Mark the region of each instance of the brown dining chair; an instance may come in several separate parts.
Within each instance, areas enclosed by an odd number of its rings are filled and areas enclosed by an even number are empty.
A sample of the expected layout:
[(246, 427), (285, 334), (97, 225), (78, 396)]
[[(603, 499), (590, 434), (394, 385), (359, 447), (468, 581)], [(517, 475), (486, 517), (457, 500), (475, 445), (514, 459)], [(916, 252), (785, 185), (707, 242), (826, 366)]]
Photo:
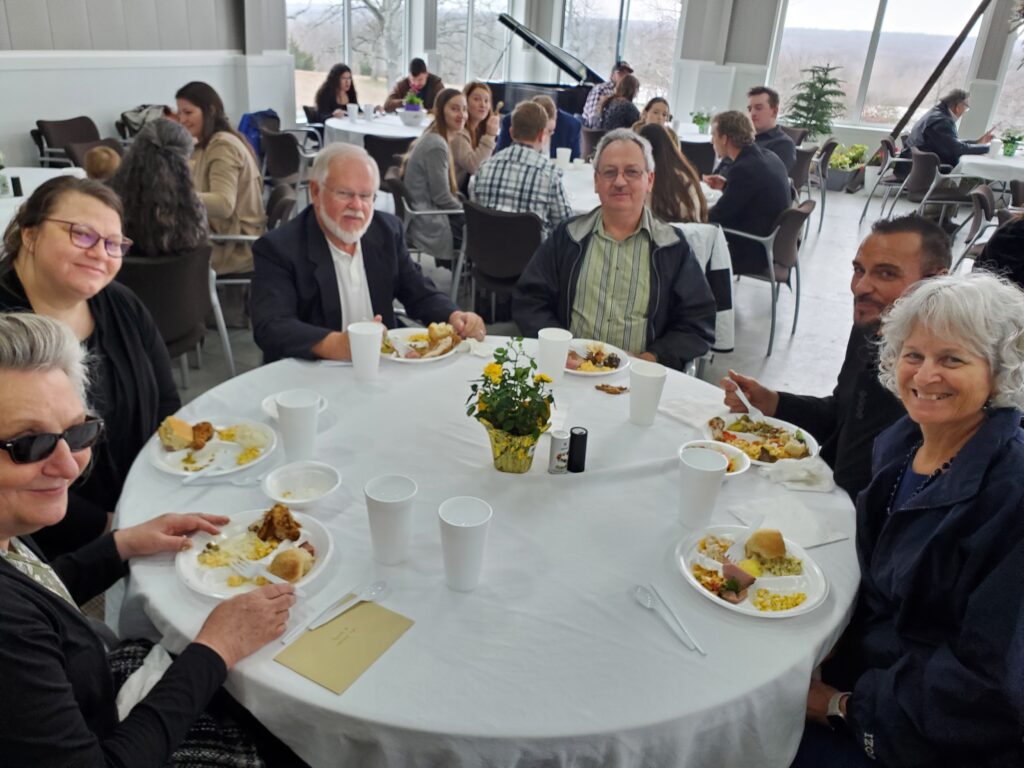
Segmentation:
[(72, 165), (66, 154), (67, 144), (74, 142), (83, 143), (100, 141), (101, 137), (95, 123), (87, 115), (64, 120), (36, 120), (37, 128), (30, 132), (39, 153), (40, 165), (44, 167), (58, 167)]
[(791, 138), (797, 147), (800, 147), (807, 136), (809, 132), (807, 128), (798, 128), (780, 124), (777, 126), (787, 135)]
[(884, 190), (880, 212), (880, 218), (884, 217), (885, 208), (890, 195), (896, 192), (898, 198), (898, 192), (903, 183), (904, 179), (895, 174), (895, 169), (900, 166), (908, 166), (913, 162), (909, 159), (901, 158), (892, 138), (887, 136), (881, 139), (878, 151), (881, 164), (875, 183), (867, 194), (867, 198), (859, 220), (863, 221), (875, 192), (880, 185)]

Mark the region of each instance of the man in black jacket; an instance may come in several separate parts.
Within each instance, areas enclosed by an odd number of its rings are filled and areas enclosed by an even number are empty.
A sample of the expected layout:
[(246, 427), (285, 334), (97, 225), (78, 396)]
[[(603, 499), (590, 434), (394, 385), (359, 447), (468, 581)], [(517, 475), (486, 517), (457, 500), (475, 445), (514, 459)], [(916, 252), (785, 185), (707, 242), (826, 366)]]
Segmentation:
[[(959, 139), (956, 123), (969, 109), (968, 93), (961, 89), (954, 89), (941, 98), (937, 105), (928, 111), (913, 127), (901, 157), (910, 158), (912, 148), (937, 154), (941, 163), (952, 167), (958, 164), (961, 156), (965, 154), (986, 154), (989, 150), (989, 143), (994, 135), (989, 131), (976, 142), (966, 142)], [(896, 167), (905, 173), (909, 170), (909, 166), (901, 164)]]
[[(765, 86), (755, 86), (748, 91), (747, 113), (755, 129), (755, 143), (763, 149), (775, 153), (783, 163), (788, 175), (796, 161), (796, 145), (792, 138), (777, 125), (780, 102), (779, 92)], [(732, 161), (726, 157), (721, 159), (713, 173), (727, 178)]]
[[(709, 221), (725, 227), (760, 236), (772, 233), (777, 217), (792, 204), (791, 185), (785, 166), (775, 153), (763, 149), (754, 142), (754, 128), (748, 116), (738, 111), (728, 111), (715, 115), (712, 122), (712, 142), (718, 155), (732, 159), (728, 179), (714, 175), (705, 176), (703, 180), (715, 189), (725, 190), (723, 196), (709, 211)], [(734, 272), (739, 274), (767, 273), (766, 252), (762, 244), (727, 234)]]
[(950, 240), (936, 224), (915, 215), (890, 220), (879, 220), (861, 245), (853, 262), (854, 325), (849, 338), (845, 359), (832, 395), (824, 398), (772, 391), (754, 379), (729, 371), (732, 381), (723, 378), (721, 385), (726, 391), (725, 402), (734, 413), (746, 411), (735, 393), (737, 383), (753, 404), (766, 414), (794, 423), (810, 432), (821, 442), (821, 456), (833, 469), (835, 482), (854, 498), (871, 480), (872, 447), (876, 436), (905, 413), (903, 406), (878, 380), (876, 342), (881, 316), (904, 292), (921, 279), (948, 272), (951, 262)]

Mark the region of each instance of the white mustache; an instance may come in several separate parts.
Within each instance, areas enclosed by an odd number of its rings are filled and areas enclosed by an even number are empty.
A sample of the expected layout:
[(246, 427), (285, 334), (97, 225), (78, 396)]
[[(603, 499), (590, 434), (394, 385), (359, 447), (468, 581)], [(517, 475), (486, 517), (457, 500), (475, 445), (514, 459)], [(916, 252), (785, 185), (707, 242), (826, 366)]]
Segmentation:
[(344, 218), (349, 218), (356, 219), (362, 221), (366, 218), (363, 212), (358, 210), (351, 211), (346, 211), (343, 215)]

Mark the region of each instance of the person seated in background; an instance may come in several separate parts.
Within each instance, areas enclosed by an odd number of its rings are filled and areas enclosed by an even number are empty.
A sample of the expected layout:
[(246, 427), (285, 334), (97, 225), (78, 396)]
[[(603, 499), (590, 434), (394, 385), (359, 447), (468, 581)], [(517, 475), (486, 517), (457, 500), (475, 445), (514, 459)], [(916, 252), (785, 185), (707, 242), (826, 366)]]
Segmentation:
[(389, 213), (375, 212), (373, 202), (380, 185), (378, 165), (361, 146), (333, 142), (318, 153), (312, 168), (310, 180), (311, 205), (296, 217), (262, 237), (254, 246), (255, 270), (252, 307), (255, 339), (267, 363), (284, 357), (345, 360), (352, 358), (346, 328), (353, 322), (375, 319), (394, 329), (397, 323), (393, 306), (395, 299), (401, 302), (409, 316), (423, 322), (448, 322), (461, 337), (484, 338), (485, 324), (476, 313), (462, 311), (425, 276), (406, 250), (401, 221)]
[(83, 160), (83, 165), (87, 178), (103, 182), (109, 181), (117, 171), (122, 161), (121, 155), (113, 148), (101, 145), (94, 147), (87, 151)]
[(359, 105), (358, 98), (351, 68), (347, 64), (339, 63), (332, 67), (323, 83), (319, 87), (315, 96), (316, 122), (323, 122), (332, 117), (344, 117), (347, 113), (347, 105)]
[(655, 165), (658, 169), (648, 203), (654, 215), (666, 222), (689, 222), (708, 223), (708, 206), (701, 186), (698, 172), (681, 151), (679, 143), (673, 137), (668, 127), (656, 123), (643, 126), (638, 133), (651, 144)]
[(583, 126), (595, 129), (600, 128), (599, 106), (605, 98), (611, 95), (622, 78), (633, 73), (634, 71), (626, 61), (622, 60), (616, 62), (611, 71), (609, 80), (592, 87), (587, 97), (581, 117)]
[(986, 273), (941, 276), (921, 282), (895, 303), (883, 320), (879, 367), (882, 384), (901, 400), (908, 414), (879, 435), (874, 446), (871, 483), (856, 499), (856, 545), (861, 577), (853, 619), (817, 678), (811, 680), (806, 705), (807, 724), (793, 767), (846, 766), (969, 766), (976, 768), (1024, 765), (1024, 745), (1016, 710), (1005, 689), (1018, 619), (1024, 600), (1024, 483), (1024, 432), (1021, 427), (1024, 394), (1024, 295), (1019, 288)]
[(407, 95), (413, 91), (423, 102), (423, 109), (428, 110), (433, 109), (435, 100), (445, 86), (439, 76), (428, 72), (426, 63), (420, 58), (413, 58), (410, 63), (408, 76), (397, 81), (392, 90), (385, 101), (384, 108), (385, 112), (393, 112), (403, 107)]
[(679, 144), (679, 137), (670, 125), (672, 118), (667, 100), (661, 97), (654, 97), (648, 101), (641, 113), (640, 118), (631, 128), (639, 134), (644, 126), (653, 124), (663, 126), (669, 133), (677, 145)]
[(163, 418), (177, 411), (181, 404), (172, 376), (168, 351), (149, 312), (130, 289), (113, 280), (133, 242), (122, 234), (122, 200), (107, 186), (98, 182), (60, 175), (41, 184), (20, 208), (4, 233), (3, 257), (0, 261), (0, 311), (23, 311), (52, 317), (66, 323), (96, 361), (88, 398), (105, 422), (107, 438), (95, 448), (90, 474), (71, 490), (69, 516), (42, 531), (35, 541), (49, 557), (75, 550), (102, 535), (108, 527), (132, 463)]
[(103, 420), (91, 414), (86, 393), (85, 351), (69, 327), (45, 316), (0, 313), (0, 500), (0, 675), (7, 695), (0, 697), (0, 738), (5, 766), (242, 765), (300, 765), (300, 761), (272, 762), (294, 756), (282, 744), (275, 755), (262, 752), (238, 722), (225, 722), (225, 712), (209, 709), (227, 674), (237, 662), (282, 635), (294, 599), (294, 586), (273, 584), (215, 605), (194, 639), (166, 669), (149, 692), (120, 721), (115, 697), (128, 674), (140, 666), (149, 643), (130, 642), (111, 649), (78, 607), (126, 575), (128, 560), (187, 549), (192, 532), (218, 533), (231, 519), (218, 515), (164, 514), (138, 526), (115, 530), (69, 554), (48, 561), (33, 540), (37, 532), (66, 518), (70, 488), (89, 465), (91, 449), (103, 435)]
[(543, 146), (548, 124), (548, 114), (538, 103), (527, 101), (519, 104), (512, 114), (511, 131), (515, 143), (483, 164), (475, 178), (472, 197), (474, 201), (485, 207), (501, 211), (535, 213), (541, 220), (542, 238), (546, 238), (557, 224), (572, 215), (572, 209), (564, 188), (560, 170), (554, 167), (543, 153)]
[[(777, 124), (780, 101), (779, 94), (774, 90), (765, 86), (757, 86), (749, 89), (747, 111), (755, 131), (755, 142), (761, 149), (770, 151), (777, 155), (785, 167), (787, 174), (791, 171), (796, 159), (796, 144)], [(727, 178), (732, 160), (725, 156), (714, 169), (714, 173)]]
[(481, 82), (470, 82), (462, 90), (467, 103), (467, 120), (465, 126), (451, 137), (450, 146), (455, 168), (456, 184), (459, 190), (466, 190), (469, 177), (477, 172), (480, 166), (491, 157), (495, 150), (495, 142), (499, 130), (500, 116), (492, 111), (492, 95), (489, 86)]
[[(556, 157), (558, 148), (570, 148), (570, 161), (581, 157), (581, 139), (582, 127), (579, 120), (564, 110), (557, 108), (553, 99), (546, 95), (537, 95), (530, 100), (542, 106), (548, 116), (548, 120), (542, 152), (545, 156)], [(500, 130), (495, 152), (499, 152), (513, 143), (510, 130), (511, 114), (502, 116)]]
[[(901, 158), (908, 159), (912, 157), (911, 149), (935, 153), (942, 164), (952, 167), (958, 164), (961, 156), (965, 154), (986, 154), (993, 136), (992, 132), (987, 132), (975, 142), (966, 142), (959, 139), (956, 123), (969, 109), (969, 94), (963, 89), (953, 89), (941, 98), (938, 103), (915, 123), (901, 153)], [(909, 164), (898, 164), (895, 170), (904, 177), (909, 171)]]
[(639, 91), (639, 80), (631, 74), (622, 77), (611, 94), (605, 97), (598, 106), (597, 117), (600, 129), (608, 131), (620, 128), (628, 128), (638, 121), (640, 116), (634, 102)]
[(209, 244), (205, 210), (194, 188), (188, 162), (193, 152), (194, 142), (185, 128), (172, 121), (161, 119), (146, 125), (136, 136), (127, 150), (120, 168), (110, 184), (124, 202), (123, 230), (134, 241), (128, 254), (135, 256), (154, 256), (189, 252)]
[(983, 269), (1006, 277), (1024, 288), (1024, 216), (1018, 214), (1000, 226), (985, 244), (981, 254), (974, 262), (973, 269)]
[(921, 280), (948, 272), (952, 256), (949, 238), (937, 225), (919, 216), (912, 215), (889, 220), (878, 220), (861, 244), (853, 261), (851, 288), (854, 300), (853, 323), (844, 360), (831, 396), (818, 397), (771, 390), (756, 380), (729, 370), (729, 377), (719, 382), (725, 391), (725, 403), (734, 413), (746, 412), (735, 393), (738, 384), (752, 405), (766, 414), (796, 424), (814, 436), (821, 444), (820, 456), (832, 469), (835, 482), (854, 499), (871, 480), (871, 453), (876, 436), (906, 414), (903, 405), (878, 380), (877, 342), (881, 318), (893, 303)]
[[(791, 184), (784, 165), (777, 155), (762, 148), (754, 142), (754, 130), (749, 118), (739, 111), (727, 111), (715, 115), (712, 120), (712, 143), (718, 156), (732, 160), (728, 180), (719, 175), (704, 176), (704, 181), (714, 189), (723, 190), (723, 195), (709, 211), (708, 222), (759, 236), (771, 234), (778, 216), (791, 205)], [(739, 275), (768, 270), (766, 251), (760, 243), (727, 234), (733, 267)]]
[(681, 370), (692, 360), (706, 353), (714, 340), (716, 304), (702, 269), (679, 230), (656, 218), (645, 203), (654, 183), (655, 169), (650, 143), (629, 128), (606, 133), (597, 146), (594, 163), (594, 184), (602, 206), (589, 213), (562, 222), (540, 246), (517, 283), (512, 316), (525, 336), (535, 337), (541, 328), (558, 327), (570, 330), (575, 337), (607, 341), (633, 355)]
[[(453, 153), (450, 147), (453, 141), (464, 129), (467, 117), (467, 104), (465, 96), (459, 90), (447, 88), (438, 96), (433, 111), (434, 121), (412, 145), (401, 166), (401, 174), (408, 191), (410, 204), (417, 210), (462, 210), (456, 180)], [(442, 265), (451, 267), (461, 244), (464, 219), (461, 213), (450, 215), (443, 214), (416, 216), (408, 225), (408, 235), (412, 243), (430, 253)]]

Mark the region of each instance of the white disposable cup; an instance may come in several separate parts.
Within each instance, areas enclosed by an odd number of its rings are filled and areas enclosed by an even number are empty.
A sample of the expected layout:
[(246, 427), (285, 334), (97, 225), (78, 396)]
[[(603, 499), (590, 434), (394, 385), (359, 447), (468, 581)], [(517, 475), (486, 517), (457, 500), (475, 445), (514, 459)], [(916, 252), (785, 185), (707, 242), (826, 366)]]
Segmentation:
[(321, 396), (318, 392), (307, 389), (292, 389), (280, 393), (275, 396), (278, 415), (278, 424), (286, 457), (289, 463), (313, 459), (315, 437)]
[(376, 378), (380, 366), (381, 349), (384, 327), (382, 323), (363, 321), (350, 324), (348, 330), (352, 360), (356, 378), (361, 381), (370, 381)]
[(1003, 142), (999, 139), (994, 139), (990, 140), (989, 147), (989, 154), (993, 156), (998, 156), (1002, 155), (1003, 146)]
[(447, 584), (452, 589), (458, 591), (470, 591), (476, 588), (479, 582), (490, 521), (493, 513), (490, 505), (481, 499), (473, 497), (455, 497), (442, 502), (438, 511), (440, 524), (442, 551)]
[(364, 117), (367, 121), (372, 121), (373, 117), (374, 117), (375, 105), (370, 103), (362, 104), (362, 106)]
[(346, 107), (349, 119), (355, 120), (358, 119), (359, 112), (359, 108), (358, 104), (354, 104), (350, 103)]
[(556, 148), (556, 163), (559, 168), (565, 169), (569, 167), (571, 158), (571, 149), (566, 147)]
[(417, 490), (417, 484), (411, 478), (401, 475), (383, 475), (368, 481), (364, 487), (372, 546), (375, 560), (383, 565), (394, 565), (402, 562), (407, 558), (413, 523), (413, 503)]
[(649, 426), (653, 425), (658, 405), (660, 400), (667, 374), (666, 368), (660, 364), (642, 360), (632, 360), (630, 367), (630, 382), (629, 421), (640, 426)]
[(547, 374), (555, 384), (561, 380), (564, 374), (570, 343), (573, 337), (572, 333), (564, 328), (542, 328), (538, 333), (539, 350), (537, 362), (538, 366), (537, 372)]
[(680, 523), (686, 527), (695, 530), (708, 526), (728, 465), (728, 459), (722, 454), (714, 450), (705, 448), (681, 448), (679, 452), (680, 479), (679, 514)]

